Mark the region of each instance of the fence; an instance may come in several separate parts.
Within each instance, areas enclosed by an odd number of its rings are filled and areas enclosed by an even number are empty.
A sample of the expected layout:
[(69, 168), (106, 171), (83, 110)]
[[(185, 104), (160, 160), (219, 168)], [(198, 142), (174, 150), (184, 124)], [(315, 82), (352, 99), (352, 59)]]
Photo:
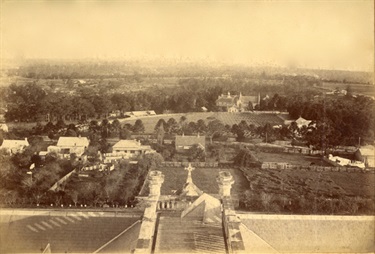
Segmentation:
[(190, 164), (189, 163), (194, 167), (209, 168), (214, 168), (219, 167), (219, 163), (217, 162), (172, 162), (166, 161), (161, 163), (161, 166), (166, 167), (186, 167)]
[(284, 162), (263, 162), (261, 166), (262, 169), (293, 169), (306, 171), (321, 172), (345, 172), (356, 173), (360, 172), (365, 173), (375, 173), (375, 169), (364, 169), (353, 167), (335, 167), (315, 166), (304, 166), (286, 163)]
[(69, 180), (69, 178), (75, 171), (75, 169), (74, 169), (55, 183), (49, 190), (54, 191), (56, 191), (68, 178)]

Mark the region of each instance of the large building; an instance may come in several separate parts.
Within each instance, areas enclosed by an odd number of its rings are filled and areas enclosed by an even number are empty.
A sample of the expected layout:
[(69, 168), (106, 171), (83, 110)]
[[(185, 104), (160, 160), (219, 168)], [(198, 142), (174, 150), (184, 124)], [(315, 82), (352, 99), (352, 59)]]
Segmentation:
[(134, 140), (120, 140), (115, 144), (113, 145), (112, 150), (113, 153), (122, 153), (127, 154), (131, 156), (136, 156), (147, 153), (153, 151), (150, 146), (141, 145), (140, 141)]
[(85, 137), (60, 137), (58, 141), (56, 146), (49, 146), (48, 148), (48, 152), (56, 152), (64, 155), (75, 154), (80, 157), (86, 150), (89, 145), (89, 140)]
[(227, 95), (220, 95), (216, 101), (216, 106), (226, 111), (231, 112), (241, 112), (245, 111), (252, 110), (258, 105), (260, 104), (260, 95), (256, 96), (243, 96), (241, 92), (240, 95), (231, 95), (229, 91)]

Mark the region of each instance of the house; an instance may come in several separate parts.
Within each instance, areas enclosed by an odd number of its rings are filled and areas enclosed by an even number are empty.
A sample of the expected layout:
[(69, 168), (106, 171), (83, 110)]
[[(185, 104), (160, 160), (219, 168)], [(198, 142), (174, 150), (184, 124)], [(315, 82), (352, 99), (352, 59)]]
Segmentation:
[(340, 165), (341, 166), (345, 166), (358, 167), (363, 169), (365, 168), (365, 164), (363, 162), (359, 161), (353, 161), (349, 159), (337, 156), (334, 156), (331, 154), (330, 153), (328, 159), (336, 164)]
[[(259, 96), (243, 96), (241, 92), (237, 101), (237, 107), (243, 110), (240, 111), (243, 111), (247, 109), (253, 109), (260, 104), (260, 94), (257, 95)], [(251, 105), (251, 107), (248, 106)]]
[(298, 127), (298, 128), (302, 128), (304, 126), (308, 127), (311, 122), (312, 122), (311, 120), (307, 120), (301, 117), (300, 117), (295, 121)]
[(140, 117), (151, 116), (156, 115), (155, 111), (153, 110), (149, 110), (147, 111), (135, 111), (127, 112), (126, 111), (125, 116), (134, 117)]
[[(231, 95), (229, 91), (227, 95), (220, 95), (216, 101), (216, 106), (217, 106), (229, 112), (239, 112), (246, 111), (250, 109), (254, 109), (256, 106), (260, 104), (260, 95), (256, 96), (243, 96), (241, 92), (240, 95)], [(251, 105), (250, 107), (248, 106)]]
[(195, 145), (197, 145), (204, 150), (205, 150), (205, 136), (200, 136), (199, 134), (196, 136), (186, 136), (184, 135), (175, 137), (175, 147), (177, 151), (185, 151), (189, 149)]
[(375, 159), (374, 161), (375, 153), (375, 147), (372, 145), (368, 145), (360, 148), (355, 152), (355, 158), (360, 161), (361, 161), (368, 167), (375, 167)]
[(8, 126), (4, 123), (0, 123), (0, 130), (2, 130), (4, 132), (8, 132), (9, 131)]
[(58, 152), (62, 154), (71, 154), (75, 153), (77, 156), (81, 156), (86, 150), (86, 149), (89, 145), (89, 140), (85, 137), (60, 137), (58, 141), (56, 146), (52, 146), (48, 147), (48, 151), (54, 151)]
[(150, 146), (141, 145), (140, 141), (134, 140), (120, 140), (115, 144), (113, 145), (112, 150), (113, 153), (117, 153), (126, 154), (130, 155), (135, 156), (139, 155), (153, 152), (153, 151)]
[(23, 139), (25, 140), (3, 140), (3, 142), (1, 146), (0, 145), (0, 149), (4, 149), (7, 153), (12, 154), (18, 153), (23, 151), (29, 144), (27, 140), (27, 138)]
[(291, 123), (295, 121), (297, 119), (292, 118), (289, 113), (284, 113), (276, 115), (282, 120), (284, 125), (288, 126), (292, 124)]

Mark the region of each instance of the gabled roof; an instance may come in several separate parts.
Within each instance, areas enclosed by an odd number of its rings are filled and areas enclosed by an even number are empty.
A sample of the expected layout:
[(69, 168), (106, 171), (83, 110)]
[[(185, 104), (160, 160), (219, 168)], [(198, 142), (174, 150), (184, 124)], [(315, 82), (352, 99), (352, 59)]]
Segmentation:
[(375, 147), (372, 145), (366, 145), (368, 146), (364, 146), (360, 148), (359, 149), (359, 150), (361, 154), (361, 155), (370, 156), (375, 156)]
[(221, 102), (221, 103), (225, 103), (229, 104), (230, 103), (234, 103), (234, 97), (229, 97), (223, 96), (225, 97), (221, 97), (216, 100), (216, 103)]
[(58, 147), (88, 147), (89, 143), (89, 140), (85, 137), (60, 137), (57, 144)]
[(139, 141), (135, 140), (121, 140), (114, 144), (113, 147), (115, 149), (121, 148), (134, 149), (138, 149), (142, 147), (141, 143)]
[(204, 148), (205, 144), (205, 136), (176, 136), (176, 138), (175, 142), (176, 146), (191, 146), (197, 144), (199, 144), (203, 146)]
[(29, 144), (27, 140), (26, 139), (24, 140), (3, 140), (3, 142), (1, 146), (1, 148), (18, 148), (24, 146), (29, 146)]
[(250, 102), (254, 103), (258, 103), (258, 96), (241, 96), (240, 99), (243, 105), (244, 103), (245, 105), (249, 103)]

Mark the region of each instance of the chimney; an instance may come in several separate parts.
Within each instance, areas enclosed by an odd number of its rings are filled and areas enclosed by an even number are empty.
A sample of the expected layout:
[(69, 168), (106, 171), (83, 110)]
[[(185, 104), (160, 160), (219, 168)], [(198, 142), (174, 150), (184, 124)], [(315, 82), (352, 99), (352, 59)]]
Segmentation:
[(149, 191), (150, 189), (149, 196), (152, 197), (156, 197), (160, 196), (160, 192), (161, 186), (164, 181), (164, 176), (161, 171), (150, 171), (148, 176), (149, 186)]
[(235, 181), (233, 179), (232, 175), (227, 171), (223, 171), (219, 172), (219, 175), (216, 180), (219, 186), (219, 195), (223, 197), (230, 196), (231, 188), (232, 185)]

